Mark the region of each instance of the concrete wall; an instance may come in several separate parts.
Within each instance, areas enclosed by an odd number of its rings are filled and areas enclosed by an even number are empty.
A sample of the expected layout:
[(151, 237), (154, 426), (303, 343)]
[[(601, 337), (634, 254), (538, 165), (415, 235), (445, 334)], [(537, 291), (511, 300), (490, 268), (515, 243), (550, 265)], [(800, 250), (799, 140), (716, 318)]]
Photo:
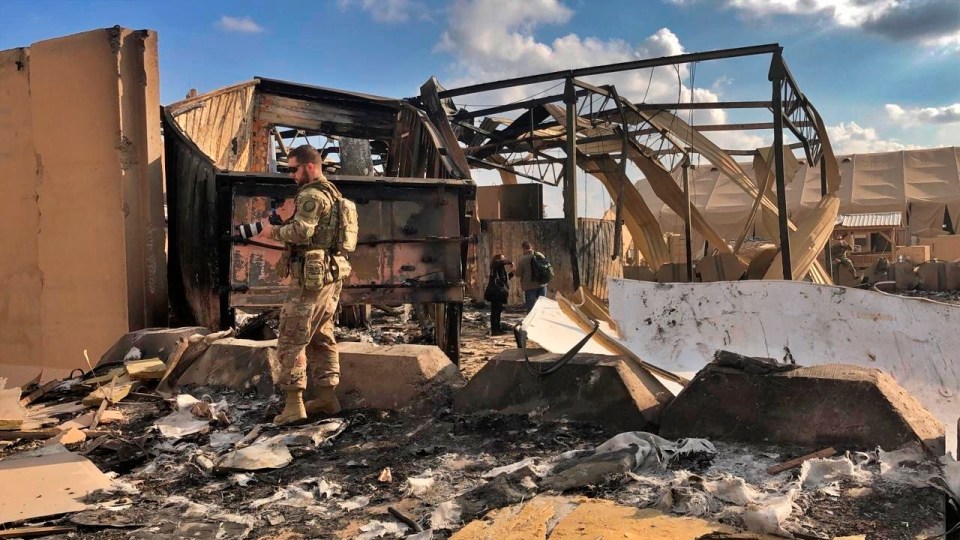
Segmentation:
[(12, 386), (43, 372), (46, 379), (64, 375), (75, 367), (86, 368), (82, 350), (87, 349), (93, 363), (127, 330), (166, 324), (167, 303), (164, 248), (163, 199), (156, 33), (112, 28), (37, 43), (28, 48), (0, 51), (0, 193), (0, 211), (5, 224), (0, 240), (0, 377), (8, 377)]

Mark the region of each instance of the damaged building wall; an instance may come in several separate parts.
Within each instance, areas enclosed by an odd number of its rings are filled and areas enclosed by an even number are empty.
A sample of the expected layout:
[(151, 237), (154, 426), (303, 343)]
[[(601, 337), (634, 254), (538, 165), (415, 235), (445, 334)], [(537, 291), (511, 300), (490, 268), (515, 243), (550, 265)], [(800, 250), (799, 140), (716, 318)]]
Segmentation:
[(72, 368), (85, 367), (84, 348), (95, 359), (111, 345), (117, 335), (133, 328), (166, 324), (166, 276), (164, 260), (161, 151), (158, 120), (159, 110), (156, 34), (149, 31), (132, 31), (115, 27), (37, 43), (30, 47), (0, 52), (0, 164), (4, 215), (15, 225), (7, 228), (0, 244), (0, 349), (0, 373), (12, 386), (35, 376), (43, 368), (45, 379), (67, 374)]
[[(461, 148), (447, 144), (426, 113), (401, 100), (259, 77), (253, 81), (187, 99), (164, 108), (164, 121), (170, 237), (169, 273), (170, 303), (178, 324), (199, 324), (218, 329), (234, 323), (232, 307), (260, 308), (282, 304), (283, 290), (273, 270), (280, 252), (259, 246), (242, 246), (224, 234), (235, 225), (266, 217), (267, 208), (292, 198), (296, 187), (285, 173), (269, 173), (274, 142), (282, 148), (287, 134), (296, 129), (326, 137), (329, 141), (358, 140), (376, 148), (379, 155), (387, 154), (382, 177), (330, 175), (347, 197), (358, 203), (362, 246), (352, 256), (352, 282), (346, 285), (341, 301), (344, 305), (390, 303), (439, 303), (452, 310), (441, 318), (447, 331), (437, 333), (436, 340), (453, 359), (457, 354), (460, 310), (466, 269), (472, 264), (466, 239), (475, 215), (475, 187), (469, 175), (454, 166)], [(246, 146), (247, 156), (231, 167), (229, 154)], [(241, 219), (237, 209), (250, 215)]]
[(197, 145), (205, 154), (211, 157), (219, 168), (230, 170), (247, 170), (249, 161), (252, 129), (252, 118), (255, 105), (255, 81), (250, 81), (181, 101), (172, 105), (168, 109), (180, 127)]
[[(533, 245), (535, 250), (542, 252), (550, 260), (555, 272), (555, 277), (547, 286), (550, 293), (558, 291), (566, 295), (574, 292), (568, 244), (570, 231), (563, 219), (547, 219), (531, 221), (487, 221), (478, 241), (477, 284), (485, 286), (489, 276), (489, 263), (494, 254), (501, 253), (516, 263), (522, 255), (521, 242), (528, 239)], [(576, 241), (582, 286), (601, 299), (607, 299), (607, 277), (623, 277), (622, 259), (612, 260), (614, 228), (613, 222), (589, 218), (579, 218)], [(522, 305), (524, 300), (518, 279), (510, 282), (509, 305)]]

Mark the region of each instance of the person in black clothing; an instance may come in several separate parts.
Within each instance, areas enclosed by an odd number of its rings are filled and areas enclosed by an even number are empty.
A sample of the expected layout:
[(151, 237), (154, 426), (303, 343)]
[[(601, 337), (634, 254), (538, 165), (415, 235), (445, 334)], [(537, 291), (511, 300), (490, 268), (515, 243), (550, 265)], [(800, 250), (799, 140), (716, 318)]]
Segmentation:
[(488, 300), (491, 305), (491, 336), (497, 336), (506, 334), (501, 325), (501, 315), (508, 299), (509, 283), (509, 279), (514, 277), (513, 267), (513, 263), (502, 254), (496, 254), (491, 261), (490, 266), (489, 280), (487, 290), (490, 294)]

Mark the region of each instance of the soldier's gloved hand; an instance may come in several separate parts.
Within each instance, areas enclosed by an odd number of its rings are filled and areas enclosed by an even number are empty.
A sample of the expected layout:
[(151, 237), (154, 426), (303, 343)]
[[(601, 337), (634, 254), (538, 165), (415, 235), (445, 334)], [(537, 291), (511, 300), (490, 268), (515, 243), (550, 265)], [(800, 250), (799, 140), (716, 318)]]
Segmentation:
[(263, 230), (263, 226), (261, 222), (253, 222), (255, 223), (242, 224), (237, 226), (238, 232), (241, 237), (245, 240), (256, 236), (260, 234)]
[(274, 226), (279, 226), (283, 224), (283, 220), (275, 211), (270, 214), (268, 218), (269, 223)]

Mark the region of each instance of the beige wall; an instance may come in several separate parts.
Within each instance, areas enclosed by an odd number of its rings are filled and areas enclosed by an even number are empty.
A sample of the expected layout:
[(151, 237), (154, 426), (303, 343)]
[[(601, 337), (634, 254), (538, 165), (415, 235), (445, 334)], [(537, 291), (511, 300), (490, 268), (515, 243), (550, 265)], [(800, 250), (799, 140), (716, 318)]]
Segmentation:
[(118, 29), (103, 29), (35, 44), (28, 48), (0, 52), (0, 191), (0, 212), (6, 225), (0, 238), (0, 377), (9, 377), (12, 386), (44, 369), (45, 379), (64, 375), (75, 367), (87, 368), (82, 353), (87, 348), (93, 363), (126, 330), (166, 323), (166, 281), (163, 245), (161, 148), (159, 135), (156, 34)]
[[(23, 105), (29, 102), (29, 79), (26, 65), (28, 58), (26, 49), (0, 51), (0, 183), (0, 214), (5, 223), (0, 234), (0, 362), (8, 363), (29, 357), (41, 350), (41, 307), (38, 301), (41, 291), (41, 277), (38, 264), (38, 236), (40, 216), (36, 202), (37, 188), (36, 174), (38, 167), (35, 157), (30, 107)], [(21, 374), (4, 366), (1, 376), (16, 378)]]

